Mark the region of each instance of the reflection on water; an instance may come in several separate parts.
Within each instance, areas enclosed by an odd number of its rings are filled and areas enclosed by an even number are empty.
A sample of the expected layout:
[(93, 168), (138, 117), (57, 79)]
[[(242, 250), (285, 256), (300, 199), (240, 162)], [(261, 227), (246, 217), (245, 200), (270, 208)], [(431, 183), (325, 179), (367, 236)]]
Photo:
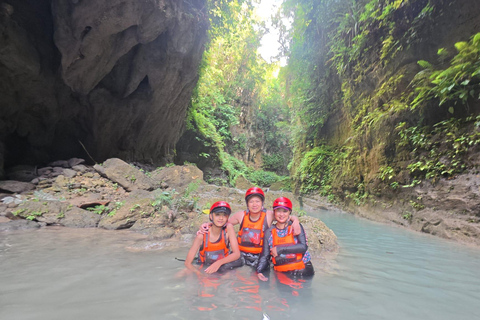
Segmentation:
[(0, 319), (262, 319), (265, 312), (272, 320), (298, 318), (319, 319), (472, 319), (480, 317), (480, 280), (477, 273), (480, 268), (480, 250), (466, 248), (443, 240), (359, 219), (346, 214), (325, 212), (316, 214), (338, 235), (341, 250), (336, 260), (336, 269), (325, 272), (316, 267), (317, 275), (311, 280), (294, 280), (271, 272), (269, 282), (260, 282), (251, 268), (244, 267), (220, 274), (198, 276), (194, 273), (185, 273), (182, 262), (176, 261), (175, 257), (185, 257), (188, 247), (166, 251), (151, 250), (160, 246), (150, 245), (148, 250), (138, 250), (138, 243), (145, 243), (144, 237), (127, 231), (83, 230), (57, 228), (18, 232), (0, 233)]

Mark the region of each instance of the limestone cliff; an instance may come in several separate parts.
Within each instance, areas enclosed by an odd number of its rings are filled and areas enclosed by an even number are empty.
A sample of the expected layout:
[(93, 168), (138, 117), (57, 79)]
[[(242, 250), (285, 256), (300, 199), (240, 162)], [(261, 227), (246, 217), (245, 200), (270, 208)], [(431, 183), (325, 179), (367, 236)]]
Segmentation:
[(182, 130), (186, 110), (192, 90), (198, 78), (197, 71), (203, 51), (208, 23), (205, 13), (205, 1), (149, 0), (142, 1), (128, 0), (103, 1), (85, 0), (10, 0), (0, 2), (0, 131), (0, 170), (13, 164), (26, 163), (35, 164), (57, 159), (78, 156), (99, 162), (113, 156), (131, 160), (160, 163), (170, 156)]

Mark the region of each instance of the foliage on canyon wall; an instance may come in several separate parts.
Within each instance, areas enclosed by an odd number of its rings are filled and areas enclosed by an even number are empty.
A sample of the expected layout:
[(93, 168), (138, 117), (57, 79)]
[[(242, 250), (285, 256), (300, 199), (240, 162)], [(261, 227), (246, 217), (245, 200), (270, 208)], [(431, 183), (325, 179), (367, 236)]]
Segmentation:
[[(261, 22), (254, 17), (252, 4), (248, 1), (236, 1), (210, 1), (210, 41), (204, 55), (199, 79), (188, 114), (187, 129), (194, 132), (199, 143), (209, 148), (210, 152), (201, 152), (199, 156), (218, 159), (221, 169), (227, 174), (229, 183), (233, 184), (236, 178), (242, 175), (258, 185), (268, 185), (280, 178), (273, 171), (285, 173), (290, 154), (284, 151), (287, 139), (285, 131), (281, 129), (281, 124), (288, 115), (285, 104), (282, 99), (282, 83), (273, 76), (276, 66), (269, 65), (256, 54), (265, 29)], [(263, 151), (262, 168), (251, 167), (255, 156), (250, 154), (255, 148)], [(258, 174), (255, 169), (263, 169), (271, 171), (262, 171)]]
[[(478, 165), (471, 157), (479, 143), (479, 111), (480, 35), (475, 24), (461, 22), (452, 10), (452, 3), (447, 1), (365, 0), (318, 1), (310, 0), (287, 0), (284, 4), (284, 15), (294, 18), (290, 37), (288, 75), (290, 83), (289, 98), (293, 113), (294, 155), (291, 170), (296, 182), (296, 191), (305, 192), (319, 190), (329, 196), (347, 197), (359, 205), (372, 193), (412, 186), (425, 179), (432, 181), (440, 177), (448, 177)], [(466, 0), (454, 3), (458, 10), (479, 11), (479, 5)]]

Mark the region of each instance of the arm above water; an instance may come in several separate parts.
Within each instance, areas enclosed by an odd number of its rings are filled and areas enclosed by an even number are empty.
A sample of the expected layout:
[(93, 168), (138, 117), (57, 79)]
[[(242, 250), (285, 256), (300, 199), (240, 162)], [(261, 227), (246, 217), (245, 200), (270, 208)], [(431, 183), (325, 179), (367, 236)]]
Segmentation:
[(197, 268), (194, 267), (192, 263), (195, 258), (195, 256), (199, 250), (203, 242), (203, 236), (204, 235), (200, 234), (195, 237), (195, 238), (193, 243), (188, 253), (184, 263), (187, 268), (197, 273), (199, 272)]
[(295, 236), (300, 235), (303, 229), (300, 224), (299, 221), (298, 217), (293, 215), (290, 215), (290, 220), (292, 223), (293, 233)]
[(269, 279), (268, 278), (264, 276), (262, 272), (268, 269), (269, 265), (270, 251), (270, 247), (268, 243), (268, 239), (270, 238), (271, 232), (271, 228), (264, 233), (263, 247), (260, 255), (258, 264), (256, 270), (258, 278), (263, 281), (267, 281)]
[(244, 215), (244, 211), (239, 211), (235, 213), (230, 215), (229, 220), (228, 218), (228, 223), (230, 223), (232, 225), (236, 225), (241, 223), (243, 219)]

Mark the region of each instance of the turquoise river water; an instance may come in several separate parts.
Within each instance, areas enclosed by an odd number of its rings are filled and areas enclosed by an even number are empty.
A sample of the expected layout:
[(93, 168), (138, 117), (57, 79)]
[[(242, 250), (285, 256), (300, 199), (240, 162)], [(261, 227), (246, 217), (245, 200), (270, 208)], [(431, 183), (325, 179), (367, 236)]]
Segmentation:
[(222, 274), (200, 276), (185, 272), (182, 262), (176, 261), (175, 257), (185, 257), (188, 247), (172, 250), (139, 250), (139, 243), (144, 243), (142, 237), (127, 231), (110, 231), (91, 229), (46, 228), (34, 231), (0, 232), (0, 320), (109, 319), (255, 319), (341, 319), (449, 319), (480, 319), (480, 250), (466, 247), (440, 239), (360, 219), (348, 214), (323, 211), (316, 214), (337, 234), (341, 248), (336, 260), (318, 268), (314, 278), (306, 281), (295, 281), (271, 274), (268, 282), (260, 283), (251, 269), (247, 266)]

